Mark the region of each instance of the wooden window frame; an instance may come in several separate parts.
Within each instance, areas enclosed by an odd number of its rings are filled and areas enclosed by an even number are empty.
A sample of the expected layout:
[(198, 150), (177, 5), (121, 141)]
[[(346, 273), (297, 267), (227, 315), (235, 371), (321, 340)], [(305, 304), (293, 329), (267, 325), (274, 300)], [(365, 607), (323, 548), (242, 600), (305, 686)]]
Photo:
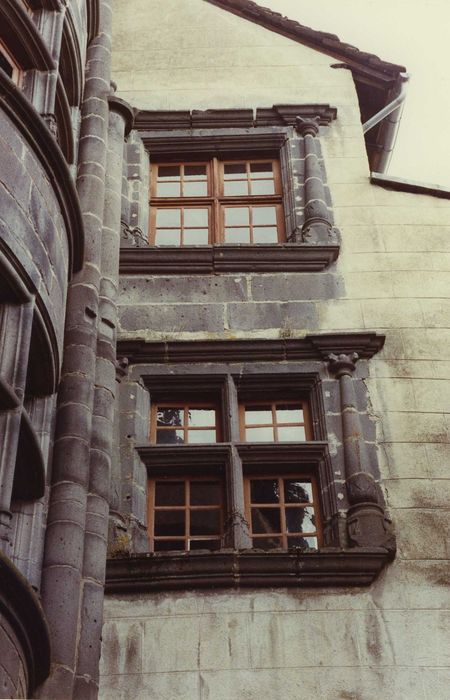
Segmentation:
[[(259, 400), (239, 401), (239, 414), (240, 436), (242, 442), (247, 442), (246, 435), (246, 428), (272, 427), (274, 432), (274, 440), (269, 442), (281, 442), (277, 439), (278, 427), (300, 426), (304, 428), (305, 436), (304, 441), (313, 440), (313, 432), (311, 422), (311, 414), (308, 401), (301, 397), (296, 401), (292, 397), (288, 399), (280, 398), (270, 399), (265, 402)], [(278, 423), (276, 416), (276, 406), (280, 404), (294, 404), (301, 405), (304, 419), (303, 423)], [(247, 425), (245, 422), (245, 413), (246, 407), (255, 406), (270, 406), (272, 413), (272, 424), (255, 424)], [(297, 440), (294, 442), (301, 442), (301, 440)], [(262, 445), (266, 441), (262, 441)]]
[[(220, 475), (193, 475), (189, 473), (185, 475), (156, 476), (148, 478), (147, 512), (148, 534), (150, 552), (155, 552), (155, 541), (169, 541), (184, 542), (184, 550), (171, 550), (175, 551), (193, 551), (190, 547), (191, 541), (198, 542), (205, 542), (209, 541), (216, 542), (220, 540), (220, 550), (223, 544), (224, 528), (226, 510), (224, 480)], [(157, 511), (175, 511), (184, 511), (185, 531), (184, 536), (167, 536), (155, 535), (155, 515)], [(173, 481), (185, 483), (185, 501), (183, 506), (155, 506), (156, 483), (161, 481), (168, 482)], [(220, 517), (219, 535), (191, 535), (191, 520), (190, 515), (191, 511), (219, 511)], [(211, 481), (216, 480), (220, 485), (220, 504), (190, 505), (190, 488), (191, 482)]]
[[(220, 159), (215, 156), (209, 159), (159, 160), (151, 163), (150, 192), (149, 244), (159, 248), (186, 248), (182, 241), (183, 235), (183, 213), (181, 216), (180, 245), (167, 246), (161, 245), (156, 246), (156, 219), (158, 210), (176, 208), (182, 211), (187, 208), (193, 209), (197, 208), (208, 209), (208, 245), (234, 245), (225, 243), (225, 209), (229, 207), (250, 207), (249, 223), (250, 235), (250, 242), (242, 245), (272, 245), (266, 244), (253, 243), (252, 207), (271, 206), (275, 208), (276, 216), (277, 239), (276, 246), (285, 242), (284, 213), (280, 161), (272, 156), (264, 158), (260, 157), (250, 158), (244, 155), (243, 157)], [(245, 163), (247, 172), (247, 182), (251, 182), (249, 175), (249, 165), (255, 163), (264, 163), (269, 161), (272, 165), (274, 188), (274, 194), (262, 195), (224, 195), (224, 165), (231, 163)], [(205, 165), (207, 178), (207, 196), (173, 197), (157, 197), (158, 167), (165, 166), (180, 166), (180, 184), (182, 184), (181, 168), (187, 165)]]
[[(184, 414), (184, 422), (186, 419), (186, 414), (189, 408), (202, 408), (213, 409), (215, 412), (215, 422), (214, 426), (195, 427), (191, 428), (185, 421), (179, 428), (184, 434), (189, 436), (190, 431), (197, 431), (211, 429), (215, 428), (216, 434), (216, 443), (222, 441), (221, 418), (220, 406), (216, 402), (195, 400), (193, 401), (163, 400), (165, 401), (156, 401), (152, 403), (150, 417), (150, 431), (149, 436), (151, 444), (165, 444), (163, 443), (157, 443), (157, 414), (159, 409), (164, 407), (171, 408), (183, 408)], [(192, 443), (187, 440), (182, 444), (204, 444), (202, 443)], [(176, 428), (161, 428), (164, 430), (176, 430)], [(213, 443), (204, 443), (207, 444), (215, 444)]]
[[(262, 474), (244, 474), (244, 494), (247, 520), (249, 527), (253, 548), (258, 548), (258, 539), (270, 538), (272, 536), (282, 540), (282, 550), (288, 550), (288, 537), (295, 537), (299, 536), (316, 538), (319, 549), (322, 544), (322, 526), (319, 493), (317, 482), (317, 478), (309, 472), (297, 472), (293, 466), (294, 471), (286, 470), (276, 470)], [(251, 499), (251, 481), (257, 480), (276, 479), (280, 485), (287, 478), (298, 479), (302, 479), (311, 483), (313, 497), (313, 501), (300, 505), (295, 503), (291, 504), (286, 503), (284, 497), (284, 489), (280, 486), (280, 500), (278, 504), (257, 503), (253, 503)], [(313, 507), (316, 520), (316, 527), (314, 532), (288, 533), (286, 521), (286, 509), (300, 508), (298, 507)], [(279, 509), (280, 513), (281, 529), (279, 533), (254, 533), (252, 523), (252, 507), (258, 507)]]

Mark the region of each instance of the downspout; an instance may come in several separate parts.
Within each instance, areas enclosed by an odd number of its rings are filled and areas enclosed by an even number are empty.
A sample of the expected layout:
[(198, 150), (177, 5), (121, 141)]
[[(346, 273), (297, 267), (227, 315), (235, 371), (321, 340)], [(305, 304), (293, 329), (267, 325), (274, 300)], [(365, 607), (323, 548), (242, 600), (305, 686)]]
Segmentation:
[(407, 87), (410, 77), (409, 73), (400, 74), (400, 90), (398, 94), (392, 101), (363, 124), (363, 133), (365, 134), (374, 127), (384, 120), (385, 120), (381, 130), (381, 143), (382, 149), (377, 157), (376, 172), (383, 173), (387, 170), (393, 152), (407, 92)]

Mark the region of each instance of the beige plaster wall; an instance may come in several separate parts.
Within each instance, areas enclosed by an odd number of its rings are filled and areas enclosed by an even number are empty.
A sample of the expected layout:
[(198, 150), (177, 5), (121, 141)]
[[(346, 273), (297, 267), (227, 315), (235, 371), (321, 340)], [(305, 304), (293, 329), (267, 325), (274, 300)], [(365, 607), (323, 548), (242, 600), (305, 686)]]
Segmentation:
[[(292, 333), (368, 329), (387, 334), (385, 349), (370, 362), (369, 390), (378, 431), (380, 466), (388, 505), (397, 530), (398, 557), (369, 589), (281, 590), (234, 592), (192, 592), (120, 597), (106, 599), (101, 697), (212, 700), (255, 700), (264, 697), (304, 700), (376, 700), (387, 696), (395, 700), (448, 700), (450, 683), (449, 505), (450, 409), (449, 313), (450, 201), (428, 196), (387, 191), (370, 184), (357, 104), (350, 72), (328, 68), (333, 60), (198, 0), (116, 0), (114, 70), (120, 95), (136, 106), (152, 109), (179, 109), (269, 106), (276, 103), (327, 102), (338, 108), (338, 119), (321, 139), (337, 224), (342, 232), (342, 249), (337, 265), (330, 271), (340, 280), (334, 299), (317, 299), (318, 327), (308, 328), (308, 321), (293, 321)], [(239, 336), (279, 337), (280, 327), (234, 331)], [(301, 297), (301, 274), (284, 276), (288, 286)], [(139, 303), (157, 306), (157, 299), (145, 298)], [(212, 308), (217, 301), (211, 295), (204, 303)], [(217, 336), (230, 337), (226, 329)]]

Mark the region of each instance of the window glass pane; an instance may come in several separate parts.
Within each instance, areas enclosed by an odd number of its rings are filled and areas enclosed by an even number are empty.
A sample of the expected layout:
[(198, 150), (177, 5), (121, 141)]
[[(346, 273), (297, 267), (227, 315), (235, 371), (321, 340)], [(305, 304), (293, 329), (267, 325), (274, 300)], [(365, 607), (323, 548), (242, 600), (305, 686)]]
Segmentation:
[(309, 482), (300, 481), (295, 479), (284, 479), (284, 497), (286, 503), (305, 503), (313, 501), (312, 484)]
[(180, 182), (159, 182), (157, 185), (157, 196), (162, 197), (180, 197), (181, 193), (181, 187)]
[(280, 442), (287, 441), (303, 441), (306, 439), (304, 427), (302, 426), (291, 426), (289, 427), (278, 427), (278, 439)]
[(220, 534), (220, 509), (215, 509), (213, 510), (202, 510), (198, 511), (192, 510), (190, 512), (190, 535), (216, 535)]
[(287, 532), (291, 533), (298, 532), (310, 532), (315, 530), (315, 527), (311, 525), (311, 513), (307, 513), (307, 508), (287, 508), (285, 512)]
[(208, 245), (208, 229), (185, 229), (183, 233), (183, 239), (184, 245)]
[(164, 227), (173, 228), (177, 228), (181, 226), (181, 209), (169, 208), (171, 209), (158, 209), (157, 213), (156, 222), (158, 228)]
[(221, 483), (217, 481), (205, 481), (191, 481), (190, 486), (190, 501), (191, 505), (218, 505), (221, 501)]
[(261, 442), (274, 441), (274, 433), (272, 427), (262, 427), (258, 428), (246, 428), (246, 440), (250, 442)]
[(208, 209), (205, 208), (203, 209), (198, 208), (194, 209), (190, 209), (186, 208), (184, 211), (184, 227), (199, 227), (203, 228), (208, 226)]
[(166, 482), (158, 481), (155, 485), (155, 506), (181, 506), (185, 504), (185, 486), (184, 482), (176, 482), (170, 481)]
[(281, 538), (253, 538), (252, 542), (254, 548), (266, 550), (281, 548), (282, 544), (281, 543)]
[(189, 430), (189, 443), (214, 443), (217, 441), (216, 434), (216, 430), (207, 430), (200, 429), (196, 430)]
[(159, 165), (158, 168), (158, 179), (168, 178), (169, 179), (180, 179), (180, 165), (173, 165), (167, 166)]
[(270, 195), (275, 193), (273, 180), (256, 180), (252, 181), (251, 188), (252, 195)]
[(313, 507), (306, 507), (303, 509), (305, 512), (303, 523), (303, 530), (307, 532), (312, 532), (316, 530), (316, 521)]
[(187, 180), (192, 179), (196, 180), (201, 179), (206, 179), (206, 164), (184, 165), (184, 179)]
[(273, 421), (271, 406), (257, 406), (253, 407), (245, 407), (245, 421), (246, 425), (267, 424), (271, 425)]
[(156, 441), (159, 444), (171, 444), (171, 445), (184, 443), (184, 433), (182, 430), (161, 429), (157, 430)]
[(224, 179), (234, 179), (232, 180), (241, 179), (247, 179), (246, 168), (246, 163), (224, 163)]
[(154, 518), (155, 522), (154, 527), (154, 532), (155, 536), (177, 536), (184, 535), (185, 531), (185, 509), (181, 510), (156, 510), (154, 513)]
[(224, 181), (224, 196), (239, 196), (244, 195), (244, 196), (249, 194), (249, 188), (248, 183), (245, 179), (245, 181)]
[(317, 549), (317, 537), (288, 537), (288, 548), (308, 549)]
[(204, 408), (196, 408), (194, 409), (190, 408), (188, 414), (188, 425), (197, 427), (204, 426), (215, 426), (216, 422), (216, 413), (214, 409)]
[(240, 228), (229, 228), (225, 229), (225, 243), (232, 244), (239, 244), (241, 243), (246, 244), (250, 243), (250, 229), (245, 227)]
[(277, 405), (276, 410), (276, 414), (278, 423), (298, 423), (304, 421), (303, 411), (301, 405)]
[(185, 544), (184, 540), (158, 540), (154, 542), (154, 551), (177, 551), (185, 549)]
[(162, 246), (167, 245), (175, 245), (179, 246), (181, 242), (181, 231), (172, 229), (161, 229), (156, 231), (156, 236), (155, 243)]
[(194, 181), (192, 182), (184, 182), (183, 189), (183, 193), (184, 197), (203, 196), (207, 196), (208, 193), (207, 188), (207, 182), (202, 182)]
[(226, 207), (225, 210), (225, 222), (226, 226), (244, 226), (249, 224), (249, 211), (248, 207)]
[(252, 532), (256, 534), (271, 533), (271, 532), (280, 533), (281, 529), (281, 521), (280, 510), (277, 508), (252, 508)]
[(189, 547), (190, 550), (202, 550), (202, 549), (215, 551), (220, 549), (221, 543), (220, 539), (213, 539), (209, 540), (190, 540)]
[(274, 243), (278, 243), (278, 231), (276, 227), (255, 227), (253, 230), (253, 239), (254, 243), (267, 244)]
[(157, 426), (181, 426), (183, 423), (184, 409), (177, 407), (159, 407), (157, 411)]
[(273, 170), (271, 162), (265, 162), (261, 163), (250, 163), (250, 170), (252, 179), (259, 178), (266, 178), (270, 176), (273, 177)]
[(256, 479), (250, 481), (251, 499), (251, 503), (279, 503), (279, 494), (278, 479)]
[(252, 208), (253, 212), (253, 225), (272, 225), (276, 224), (276, 208), (267, 206), (265, 207), (256, 207), (256, 206)]

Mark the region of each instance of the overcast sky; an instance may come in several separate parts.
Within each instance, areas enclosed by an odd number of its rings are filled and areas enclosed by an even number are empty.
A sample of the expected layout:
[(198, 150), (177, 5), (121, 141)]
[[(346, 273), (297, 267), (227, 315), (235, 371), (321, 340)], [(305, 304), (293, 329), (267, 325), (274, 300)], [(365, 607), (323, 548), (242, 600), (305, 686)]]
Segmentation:
[(388, 171), (389, 175), (450, 187), (450, 0), (257, 0), (260, 5), (266, 6), (312, 28), (337, 34), (340, 39), (362, 50), (374, 53), (384, 60), (405, 66), (411, 76), (404, 110), (393, 157)]

